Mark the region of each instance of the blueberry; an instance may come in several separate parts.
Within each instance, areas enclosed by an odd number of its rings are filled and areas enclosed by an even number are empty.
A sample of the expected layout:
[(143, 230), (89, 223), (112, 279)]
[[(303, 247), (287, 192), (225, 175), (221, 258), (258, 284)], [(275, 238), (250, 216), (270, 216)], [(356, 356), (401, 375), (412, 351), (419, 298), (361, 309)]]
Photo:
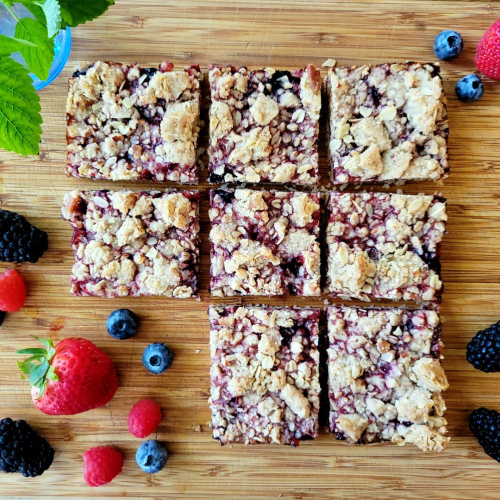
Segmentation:
[(138, 317), (131, 311), (127, 309), (119, 309), (112, 312), (108, 317), (106, 325), (109, 334), (113, 337), (119, 340), (125, 340), (131, 338), (137, 331), (139, 324)]
[(146, 347), (143, 353), (142, 360), (144, 366), (151, 372), (155, 374), (160, 374), (171, 367), (174, 357), (173, 351), (166, 345), (162, 343), (153, 343)]
[(473, 102), (481, 98), (484, 92), (484, 88), (482, 83), (479, 77), (473, 73), (462, 78), (457, 84), (455, 90), (458, 97), (461, 101), (466, 102)]
[(461, 52), (463, 48), (463, 40), (460, 34), (451, 30), (445, 30), (436, 36), (434, 42), (434, 52), (438, 58), (447, 61), (456, 58)]
[(151, 474), (156, 473), (162, 470), (166, 464), (168, 457), (168, 452), (163, 444), (155, 440), (147, 440), (141, 444), (136, 453), (136, 460), (140, 468), (145, 472)]

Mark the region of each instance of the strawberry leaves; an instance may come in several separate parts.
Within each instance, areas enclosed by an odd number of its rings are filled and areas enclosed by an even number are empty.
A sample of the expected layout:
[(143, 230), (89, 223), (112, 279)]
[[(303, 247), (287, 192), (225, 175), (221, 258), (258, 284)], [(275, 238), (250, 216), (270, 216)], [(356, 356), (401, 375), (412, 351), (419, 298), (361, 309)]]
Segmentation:
[(59, 379), (53, 367), (50, 363), (56, 352), (51, 340), (34, 337), (44, 345), (45, 349), (41, 348), (28, 348), (17, 351), (17, 354), (26, 355), (30, 355), (30, 357), (21, 362), (18, 360), (18, 366), (23, 374), (22, 379), (25, 375), (29, 377), (30, 384), (38, 389), (37, 399), (41, 398), (45, 391), (48, 380), (58, 381)]

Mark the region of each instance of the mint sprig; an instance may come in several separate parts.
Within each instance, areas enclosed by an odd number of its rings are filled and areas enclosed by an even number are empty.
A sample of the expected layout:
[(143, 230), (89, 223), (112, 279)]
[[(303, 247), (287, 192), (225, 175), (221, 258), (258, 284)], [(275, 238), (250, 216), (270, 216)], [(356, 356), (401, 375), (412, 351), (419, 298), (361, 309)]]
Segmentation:
[(47, 79), (49, 75), (49, 71), (54, 58), (54, 44), (52, 39), (47, 36), (47, 28), (41, 23), (35, 19), (27, 18), (23, 18), (17, 23), (16, 27), (15, 34), (18, 39), (25, 40), (35, 44), (35, 47), (25, 46), (19, 50), (25, 61), (30, 71), (36, 75), (39, 79), (43, 81)]
[[(28, 72), (34, 73), (41, 81), (47, 80), (54, 57), (54, 39), (60, 29), (76, 26), (92, 20), (103, 14), (110, 6), (114, 5), (115, 0), (0, 0), (7, 10), (17, 21), (14, 38), (0, 34), (0, 147), (23, 155), (38, 154), (41, 137), (41, 122), (39, 99), (33, 86)], [(19, 19), (15, 13), (13, 7), (15, 3), (22, 4), (36, 19), (26, 18)], [(10, 55), (18, 51), (24, 59), (28, 69), (11, 59)]]
[(38, 389), (37, 399), (41, 398), (44, 393), (49, 380), (58, 381), (59, 378), (50, 362), (56, 353), (56, 351), (51, 340), (37, 337), (33, 337), (42, 343), (45, 348), (28, 348), (17, 351), (18, 354), (31, 356), (21, 362), (17, 362), (22, 374), (22, 378), (29, 377), (30, 384)]
[(39, 99), (28, 71), (24, 66), (10, 58), (2, 57), (0, 61), (0, 147), (20, 154), (27, 155), (38, 153), (42, 130), (41, 126), (42, 120), (40, 113), (41, 109)]

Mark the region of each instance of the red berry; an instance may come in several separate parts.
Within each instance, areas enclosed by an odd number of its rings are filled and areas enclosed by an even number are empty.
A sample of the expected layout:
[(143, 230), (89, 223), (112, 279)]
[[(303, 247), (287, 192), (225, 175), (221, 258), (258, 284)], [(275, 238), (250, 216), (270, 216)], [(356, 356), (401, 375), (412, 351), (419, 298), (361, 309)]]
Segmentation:
[(26, 297), (26, 287), (22, 277), (15, 269), (9, 269), (0, 275), (0, 311), (15, 312), (20, 310), (24, 305)]
[(484, 35), (477, 46), (475, 58), (474, 60), (477, 68), (486, 76), (495, 80), (500, 80), (500, 20), (499, 20), (493, 24)]
[(128, 427), (131, 434), (139, 438), (143, 438), (149, 435), (157, 429), (161, 421), (161, 409), (158, 404), (151, 400), (147, 399), (143, 399), (136, 403), (129, 413), (128, 422)]
[(96, 487), (104, 485), (113, 480), (116, 476), (122, 472), (123, 464), (123, 458), (122, 453), (110, 446), (100, 446), (89, 449), (83, 454), (84, 468), (84, 479), (87, 484), (92, 487)]

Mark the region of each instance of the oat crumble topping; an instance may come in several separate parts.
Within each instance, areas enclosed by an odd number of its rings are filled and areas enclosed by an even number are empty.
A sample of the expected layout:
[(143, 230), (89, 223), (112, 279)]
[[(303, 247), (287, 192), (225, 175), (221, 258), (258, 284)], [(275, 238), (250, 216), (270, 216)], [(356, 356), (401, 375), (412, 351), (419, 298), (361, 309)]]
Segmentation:
[(209, 183), (235, 182), (250, 182), (292, 183), (299, 185), (316, 185), (319, 181), (317, 143), (319, 127), (318, 123), (321, 104), (321, 81), (319, 71), (310, 64), (305, 70), (280, 71), (270, 68), (262, 70), (250, 70), (244, 68), (210, 66), (209, 74), (212, 102), (210, 114)]
[(370, 182), (391, 182), (411, 180), (427, 180), (438, 181), (448, 176), (449, 172), (447, 149), (448, 128), (446, 110), (446, 103), (439, 74), (439, 66), (432, 64), (407, 63), (403, 64), (384, 64), (377, 66), (345, 67), (330, 70), (325, 82), (329, 96), (330, 114), (329, 123), (330, 131), (329, 146), (332, 169), (332, 181), (336, 184)]
[(397, 300), (439, 301), (443, 289), (440, 275), (439, 244), (444, 234), (446, 221), (446, 200), (439, 196), (410, 195), (372, 193), (352, 193), (330, 192), (328, 206), (330, 213), (326, 236), (328, 251), (327, 291), (335, 297), (360, 299), (381, 298)]
[(300, 440), (315, 438), (318, 431), (319, 396), (320, 392), (319, 377), (318, 326), (319, 310), (263, 307), (243, 307), (235, 305), (224, 307), (209, 307), (211, 360), (211, 402), (213, 437), (222, 444), (235, 443), (253, 444), (260, 443), (270, 443), (298, 445)]
[(158, 69), (140, 67), (136, 64), (129, 66), (117, 63), (99, 61), (93, 64), (82, 63), (68, 82), (69, 92), (67, 102), (67, 173), (74, 176), (97, 179), (173, 181), (183, 183), (198, 183), (198, 167), (196, 161), (197, 140), (199, 131), (201, 73), (197, 65), (192, 66), (180, 71), (174, 71), (173, 64), (163, 62)]
[(267, 191), (259, 191), (247, 189), (226, 190), (226, 189), (211, 190), (209, 217), (212, 223), (210, 235), (211, 247), (211, 291), (213, 296), (250, 295), (291, 295), (314, 296), (320, 295), (320, 249), (318, 241), (319, 232), (320, 202), (319, 193), (310, 193)]
[(71, 291), (72, 295), (107, 297), (153, 295), (182, 298), (198, 296), (199, 226), (198, 214), (199, 191), (72, 191), (65, 195), (62, 210), (62, 217), (69, 221), (74, 229), (72, 245), (76, 260), (72, 270)]
[(330, 410), (330, 430), (339, 439), (343, 439), (350, 443), (369, 443), (379, 441), (391, 441), (401, 445), (411, 442), (424, 451), (441, 451), (446, 448), (450, 438), (445, 436), (447, 422), (443, 416), (446, 407), (441, 392), (448, 388), (448, 383), (440, 361), (442, 344), (440, 340), (441, 326), (438, 313), (432, 310), (384, 309), (369, 309), (339, 306), (327, 308), (329, 337), (328, 364)]

